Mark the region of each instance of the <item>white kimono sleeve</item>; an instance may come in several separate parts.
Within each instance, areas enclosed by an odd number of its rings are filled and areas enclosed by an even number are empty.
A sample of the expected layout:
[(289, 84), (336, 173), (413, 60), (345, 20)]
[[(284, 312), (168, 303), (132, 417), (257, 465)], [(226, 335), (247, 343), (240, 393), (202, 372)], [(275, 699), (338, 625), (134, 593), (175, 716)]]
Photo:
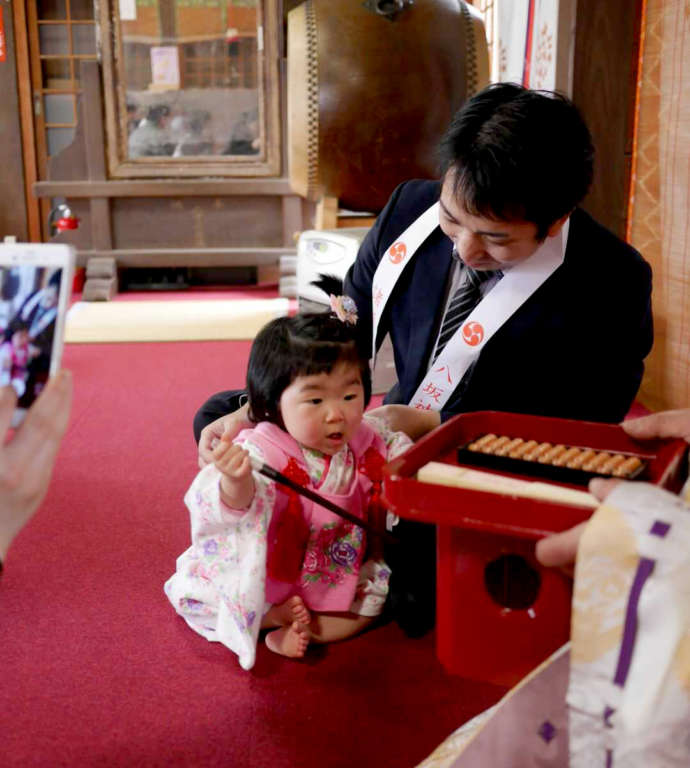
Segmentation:
[[(256, 646), (262, 618), (267, 608), (265, 596), (267, 532), (275, 501), (275, 484), (254, 472), (256, 491), (251, 505), (245, 510), (232, 510), (221, 501), (219, 484), (220, 474), (212, 464), (199, 472), (185, 496), (185, 502), (190, 512), (193, 545), (178, 558), (176, 572), (165, 584), (164, 590), (177, 613), (184, 618), (190, 627), (209, 640), (221, 642), (236, 654), (243, 669), (249, 669), (255, 664)], [(243, 445), (253, 455), (262, 458), (259, 449), (247, 442)]]

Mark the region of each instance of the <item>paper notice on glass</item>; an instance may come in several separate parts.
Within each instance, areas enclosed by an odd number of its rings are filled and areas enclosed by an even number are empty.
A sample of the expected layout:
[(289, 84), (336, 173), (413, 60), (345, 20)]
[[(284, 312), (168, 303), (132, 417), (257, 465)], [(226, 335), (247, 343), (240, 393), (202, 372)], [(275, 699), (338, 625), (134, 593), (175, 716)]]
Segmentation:
[(120, 20), (127, 21), (136, 20), (137, 16), (136, 7), (136, 0), (119, 0), (119, 12)]
[(178, 89), (180, 84), (180, 76), (178, 50), (177, 46), (153, 46), (150, 50), (152, 78), (151, 88), (155, 90), (168, 89)]

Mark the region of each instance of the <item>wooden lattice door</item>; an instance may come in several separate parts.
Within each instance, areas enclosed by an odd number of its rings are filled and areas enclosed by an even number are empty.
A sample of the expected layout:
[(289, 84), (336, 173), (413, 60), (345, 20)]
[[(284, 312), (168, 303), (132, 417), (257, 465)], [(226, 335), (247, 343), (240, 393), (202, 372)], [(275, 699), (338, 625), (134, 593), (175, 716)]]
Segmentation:
[[(74, 137), (77, 121), (77, 99), (81, 91), (80, 65), (82, 60), (96, 60), (97, 54), (95, 11), (93, 0), (27, 0), (23, 20), (21, 14), (15, 13), (15, 26), (18, 21), (24, 26), (16, 31), (25, 41), (26, 70), (27, 78), (20, 78), (20, 90), (26, 104), (30, 103), (30, 108), (22, 110), (25, 164), (34, 171), (27, 173), (27, 182), (49, 179), (49, 160), (71, 143)], [(40, 201), (40, 237), (46, 241), (51, 235), (48, 220), (51, 203), (48, 199)]]

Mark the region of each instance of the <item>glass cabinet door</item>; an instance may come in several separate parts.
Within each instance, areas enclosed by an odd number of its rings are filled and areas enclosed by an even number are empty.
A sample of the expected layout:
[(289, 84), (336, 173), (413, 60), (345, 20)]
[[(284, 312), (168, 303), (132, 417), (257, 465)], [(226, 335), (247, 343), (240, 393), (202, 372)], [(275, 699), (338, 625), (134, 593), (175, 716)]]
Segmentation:
[(101, 3), (102, 49), (110, 174), (115, 177), (276, 175), (280, 173), (278, 58), (278, 36), (277, 0), (111, 0)]

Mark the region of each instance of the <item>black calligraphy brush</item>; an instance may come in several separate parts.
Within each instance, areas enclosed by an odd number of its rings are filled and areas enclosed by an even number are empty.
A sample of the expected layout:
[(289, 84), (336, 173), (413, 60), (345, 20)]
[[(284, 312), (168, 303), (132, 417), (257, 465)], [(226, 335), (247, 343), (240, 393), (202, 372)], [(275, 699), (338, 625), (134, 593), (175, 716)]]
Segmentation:
[(370, 535), (378, 537), (389, 543), (397, 543), (399, 539), (387, 531), (376, 529), (368, 523), (313, 491), (298, 484), (273, 468), (254, 457), (250, 457), (252, 468), (259, 473), (322, 506), (335, 514), (367, 531)]

